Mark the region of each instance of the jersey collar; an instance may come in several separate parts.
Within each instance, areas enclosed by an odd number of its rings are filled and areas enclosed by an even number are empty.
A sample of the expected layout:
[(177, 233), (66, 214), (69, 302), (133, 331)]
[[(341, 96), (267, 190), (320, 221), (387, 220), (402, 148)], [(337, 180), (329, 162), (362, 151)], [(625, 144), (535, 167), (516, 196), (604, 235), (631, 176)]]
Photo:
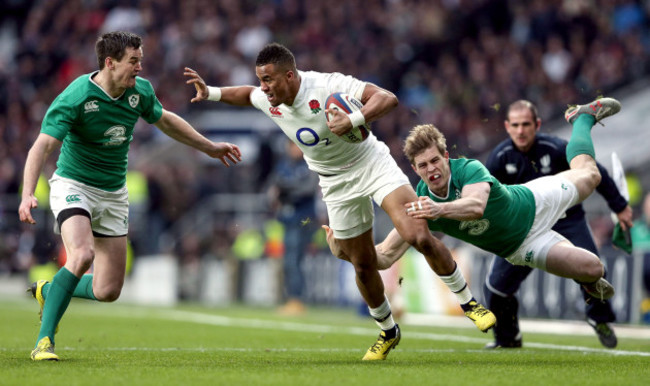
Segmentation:
[(452, 173), (450, 167), (450, 172), (448, 182), (447, 193), (445, 197), (441, 197), (437, 195), (433, 192), (431, 190), (427, 184), (427, 188), (428, 190), (430, 195), (441, 200), (447, 200), (449, 197), (451, 189)]
[(120, 99), (126, 92), (126, 90), (121, 94), (117, 97), (114, 98), (109, 94), (97, 83), (93, 80), (94, 76), (99, 73), (99, 69), (89, 75), (89, 81), (99, 89), (110, 99), (114, 101), (116, 101)]

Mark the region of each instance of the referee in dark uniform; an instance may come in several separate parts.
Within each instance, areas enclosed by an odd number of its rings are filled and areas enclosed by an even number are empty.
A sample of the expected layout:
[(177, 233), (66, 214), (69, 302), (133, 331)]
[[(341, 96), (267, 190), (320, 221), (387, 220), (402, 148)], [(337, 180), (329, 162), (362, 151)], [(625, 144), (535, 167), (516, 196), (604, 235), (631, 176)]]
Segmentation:
[[(509, 105), (505, 126), (510, 138), (500, 143), (489, 155), (486, 166), (494, 177), (504, 184), (521, 184), (542, 176), (553, 175), (569, 169), (565, 151), (567, 142), (559, 137), (538, 133), (541, 123), (536, 107), (530, 102), (521, 100)], [(487, 344), (485, 348), (521, 348), (522, 340), (518, 319), (518, 300), (515, 296), (521, 284), (532, 271), (531, 267), (511, 265), (507, 260), (495, 256), (488, 272), (484, 289), (487, 306), (497, 317), (497, 323), (494, 329), (495, 341)], [(565, 217), (559, 220), (553, 228), (574, 244), (599, 255), (587, 223), (582, 205), (579, 204), (567, 210)], [(595, 330), (601, 343), (606, 347), (613, 348), (617, 346), (617, 338), (610, 324), (616, 320), (609, 301), (595, 301), (581, 289), (586, 302), (587, 321)], [(598, 164), (602, 180), (597, 190), (606, 200), (611, 210), (616, 213), (624, 230), (632, 226), (632, 210), (603, 166)]]

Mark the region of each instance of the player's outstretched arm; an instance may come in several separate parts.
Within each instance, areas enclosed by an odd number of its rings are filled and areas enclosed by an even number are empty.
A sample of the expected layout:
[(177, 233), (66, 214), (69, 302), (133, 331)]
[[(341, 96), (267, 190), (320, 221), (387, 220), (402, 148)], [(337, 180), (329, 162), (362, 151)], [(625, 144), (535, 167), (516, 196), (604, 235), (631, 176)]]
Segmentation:
[(206, 138), (198, 132), (185, 120), (176, 114), (163, 109), (162, 117), (154, 124), (163, 132), (170, 137), (182, 143), (192, 147), (205, 153), (212, 158), (218, 158), (226, 166), (230, 166), (229, 161), (235, 164), (241, 161), (241, 152), (238, 146), (230, 143), (222, 142), (215, 143)]
[[(409, 247), (410, 245), (402, 239), (396, 229), (393, 229), (386, 238), (385, 240), (375, 246), (377, 255), (378, 265), (378, 269), (383, 270), (391, 267), (396, 261), (400, 259)], [(322, 225), (322, 227), (326, 232), (326, 239), (329, 247), (333, 255), (338, 258), (343, 260), (350, 261), (349, 257), (341, 249), (336, 239), (333, 235), (333, 230), (326, 225)]]
[(389, 268), (398, 260), (403, 256), (410, 246), (399, 234), (394, 227), (389, 233), (383, 241), (375, 246), (378, 260), (378, 269), (383, 270)]
[(197, 72), (189, 67), (185, 67), (183, 75), (189, 78), (185, 83), (194, 85), (196, 92), (195, 97), (191, 99), (191, 103), (207, 100), (218, 101), (237, 106), (252, 106), (250, 99), (250, 94), (256, 88), (252, 86), (214, 87), (209, 87)]
[(404, 205), (408, 215), (415, 218), (433, 220), (440, 218), (446, 218), (460, 221), (480, 219), (483, 215), (486, 207), (490, 192), (490, 184), (486, 182), (480, 182), (466, 185), (462, 189), (461, 194), (461, 198), (450, 202), (435, 202), (431, 198), (424, 196), (419, 197), (417, 202), (409, 202)]
[(56, 149), (61, 146), (61, 141), (49, 135), (41, 133), (38, 137), (28, 153), (25, 165), (23, 180), (22, 196), (20, 205), (18, 210), (20, 221), (32, 224), (36, 224), (31, 214), (31, 209), (35, 208), (39, 205), (34, 194), (38, 180), (44, 164), (49, 155)]

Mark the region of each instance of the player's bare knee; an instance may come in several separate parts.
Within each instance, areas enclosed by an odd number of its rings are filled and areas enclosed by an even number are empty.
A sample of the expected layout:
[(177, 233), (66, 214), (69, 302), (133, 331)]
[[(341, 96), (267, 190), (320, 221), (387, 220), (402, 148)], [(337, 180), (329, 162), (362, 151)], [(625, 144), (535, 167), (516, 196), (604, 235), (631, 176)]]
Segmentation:
[(426, 230), (426, 233), (422, 232), (412, 231), (404, 232), (404, 234), (400, 234), (403, 239), (421, 253), (425, 253), (429, 250), (433, 249), (435, 247), (431, 241), (431, 236), (428, 230)]
[(595, 166), (590, 168), (589, 169), (590, 174), (589, 172), (590, 183), (593, 187), (594, 189), (600, 184), (602, 177), (597, 167)]
[(91, 266), (93, 262), (95, 255), (94, 249), (91, 247), (79, 247), (81, 248), (76, 248), (69, 251), (69, 256), (67, 256), (66, 265), (71, 272), (76, 275), (82, 274), (88, 270)]
[(597, 261), (590, 265), (589, 268), (588, 272), (591, 277), (592, 277), (594, 281), (600, 279), (604, 274), (604, 267), (602, 263), (599, 259)]
[(94, 294), (97, 299), (102, 302), (112, 302), (116, 301), (119, 297), (121, 293), (121, 287), (114, 286), (110, 286), (101, 290), (99, 290)]
[(356, 261), (352, 263), (353, 265), (357, 276), (361, 278), (370, 273), (374, 272), (378, 270), (376, 258), (372, 260)]

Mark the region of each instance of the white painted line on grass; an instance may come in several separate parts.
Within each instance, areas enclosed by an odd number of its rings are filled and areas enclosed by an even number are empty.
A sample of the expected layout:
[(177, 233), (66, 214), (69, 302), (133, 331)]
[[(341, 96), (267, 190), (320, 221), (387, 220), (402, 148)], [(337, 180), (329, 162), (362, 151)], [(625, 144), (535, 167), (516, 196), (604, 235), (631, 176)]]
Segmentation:
[[(178, 321), (221, 326), (231, 326), (272, 330), (292, 331), (322, 333), (333, 333), (370, 336), (377, 334), (377, 329), (299, 323), (270, 321), (257, 319), (233, 318), (196, 312), (173, 310), (161, 310), (156, 312), (156, 316), (164, 319)], [(618, 356), (639, 356), (650, 357), (650, 352), (645, 352), (605, 349), (593, 348), (578, 346), (569, 346), (530, 342), (526, 341), (525, 348), (532, 348), (597, 353)], [(407, 339), (411, 338), (427, 340), (485, 344), (488, 340), (455, 335), (415, 332), (403, 332), (403, 337)]]

